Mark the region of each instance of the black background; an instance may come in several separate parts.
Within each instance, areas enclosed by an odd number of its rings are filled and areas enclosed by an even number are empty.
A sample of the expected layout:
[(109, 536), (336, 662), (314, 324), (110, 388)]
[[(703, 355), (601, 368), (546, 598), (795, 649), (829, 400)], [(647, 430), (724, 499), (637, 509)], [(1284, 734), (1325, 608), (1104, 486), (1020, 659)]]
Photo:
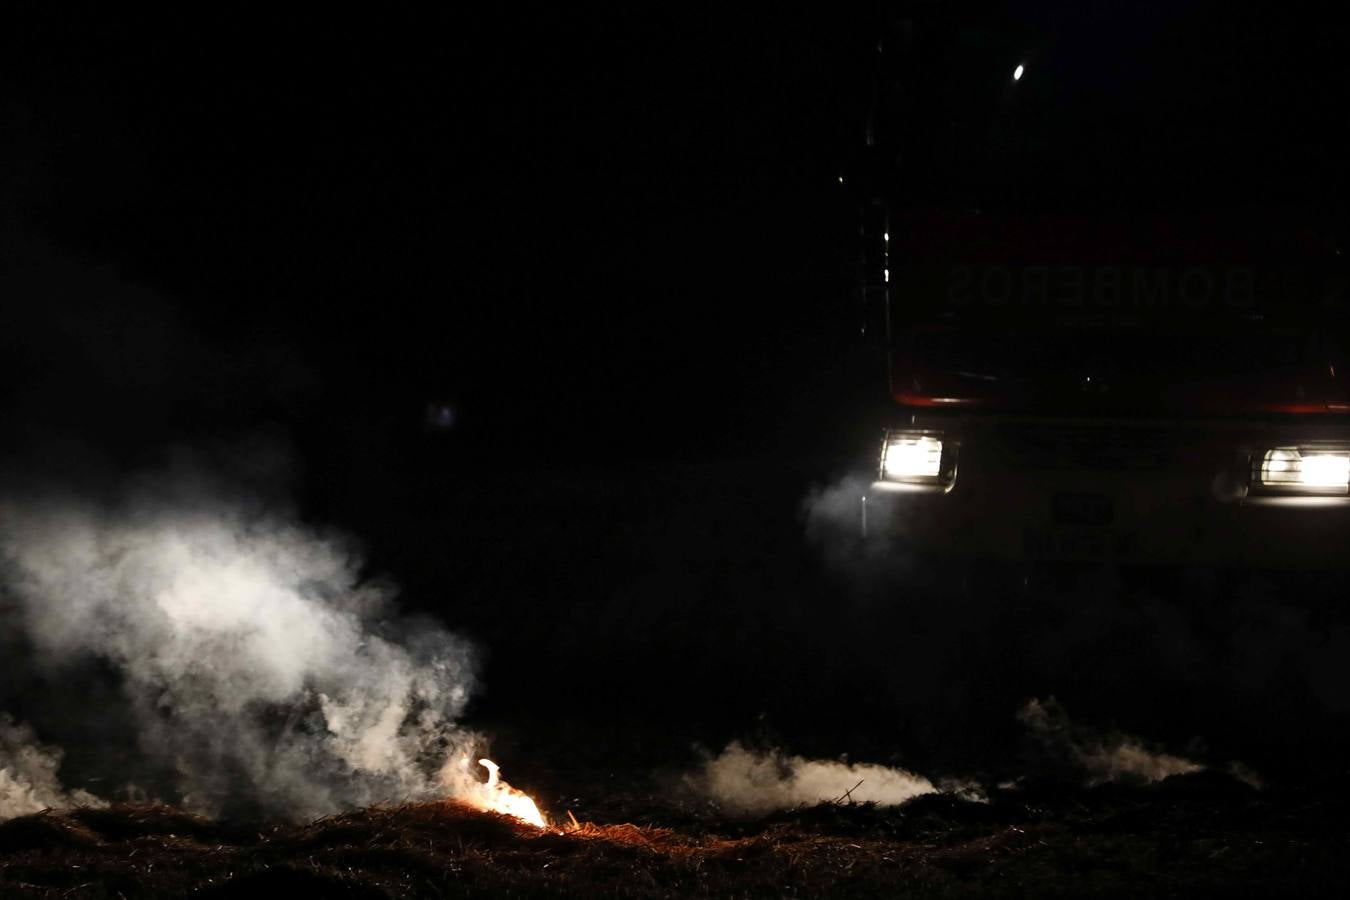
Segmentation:
[[(605, 464), (618, 458), (745, 458), (788, 444), (830, 454), (858, 438), (849, 428), (880, 378), (860, 358), (848, 276), (857, 198), (837, 176), (875, 166), (861, 140), (872, 109), (900, 203), (913, 210), (1065, 210), (1108, 218), (1123, 206), (1164, 220), (1190, 209), (1292, 212), (1336, 240), (1343, 210), (1345, 65), (1333, 23), (1292, 10), (1275, 15), (1196, 4), (1021, 4), (969, 13), (918, 2), (829, 12), (696, 7), (371, 17), (211, 14), (16, 17), (4, 61), (8, 232), (42, 237), (82, 263), (111, 265), (124, 281), (157, 290), (183, 329), (253, 369), (292, 366), (290, 378), (258, 375), (269, 390), (228, 378), (119, 433), (116, 420), (63, 422), (130, 446), (175, 434), (268, 421), (373, 441), (417, 425), (426, 401), (457, 403), (458, 441), (480, 466), (540, 456), (533, 434), (547, 434), (547, 457)], [(40, 342), (42, 322), (11, 311), (26, 341)], [(135, 398), (119, 396), (91, 406), (134, 406)], [(1009, 73), (1024, 61), (1029, 75), (1014, 87)]]
[[(181, 11), (176, 14), (8, 14), (2, 72), (4, 247), (11, 278), (3, 300), (4, 433), (10, 455), (53, 460), (52, 445), (81, 447), (127, 470), (155, 463), (171, 443), (208, 444), (261, 434), (291, 447), (302, 514), (352, 530), (367, 540), (372, 567), (403, 582), (409, 602), (480, 638), (490, 654), (488, 708), (616, 709), (740, 727), (762, 711), (814, 717), (818, 737), (869, 724), (848, 714), (862, 703), (890, 728), (903, 694), (948, 709), (985, 705), (1011, 723), (1013, 685), (983, 700), (967, 654), (996, 646), (996, 632), (967, 630), (913, 666), (933, 683), (901, 685), (886, 636), (915, 625), (906, 612), (855, 592), (802, 550), (800, 504), (808, 488), (867, 458), (884, 405), (884, 372), (860, 340), (848, 273), (856, 225), (854, 173), (875, 170), (862, 139), (869, 110), (881, 109), (889, 177), (910, 209), (1070, 210), (1097, 216), (1267, 210), (1308, 222), (1334, 247), (1345, 223), (1345, 33), (1314, 11), (1251, 12), (1213, 4), (1011, 4), (977, 13), (918, 3), (808, 10), (679, 6), (357, 15)], [(877, 36), (904, 50), (899, 87), (877, 87)], [(1143, 652), (1096, 687), (1128, 705), (1123, 672), (1150, 668)], [(428, 430), (427, 403), (453, 405), (454, 428)], [(1073, 684), (1072, 671), (1045, 664), (1042, 687)], [(1091, 657), (1098, 634), (1062, 652)], [(570, 676), (541, 695), (538, 681), (562, 670)], [(941, 607), (919, 617), (942, 633)]]

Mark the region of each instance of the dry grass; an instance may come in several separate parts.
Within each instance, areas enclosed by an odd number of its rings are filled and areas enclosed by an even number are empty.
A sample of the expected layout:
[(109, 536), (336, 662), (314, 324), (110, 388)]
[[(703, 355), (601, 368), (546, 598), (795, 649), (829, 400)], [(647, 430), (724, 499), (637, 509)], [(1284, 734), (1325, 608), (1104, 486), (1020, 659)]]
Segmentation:
[(1046, 896), (1210, 896), (1338, 893), (1350, 871), (1347, 802), (1312, 793), (1271, 797), (1191, 778), (1149, 789), (1001, 794), (985, 805), (938, 796), (920, 798), (899, 809), (826, 805), (747, 822), (711, 819), (674, 828), (587, 822), (547, 831), (449, 802), (366, 809), (306, 824), (248, 828), (224, 825), (156, 805), (49, 812), (0, 823), (0, 897), (258, 897), (279, 894), (322, 897), (612, 896), (641, 898), (700, 896)]

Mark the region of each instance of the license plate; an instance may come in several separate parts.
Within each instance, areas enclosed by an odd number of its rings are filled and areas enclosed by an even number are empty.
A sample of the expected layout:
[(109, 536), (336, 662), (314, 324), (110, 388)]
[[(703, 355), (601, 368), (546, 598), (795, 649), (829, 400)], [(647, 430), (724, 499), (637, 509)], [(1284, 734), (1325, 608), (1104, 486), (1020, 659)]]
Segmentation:
[(1028, 529), (1024, 534), (1024, 552), (1032, 558), (1051, 558), (1096, 560), (1111, 559), (1129, 555), (1133, 543), (1129, 534), (1110, 528), (1087, 527), (1057, 527), (1049, 528)]

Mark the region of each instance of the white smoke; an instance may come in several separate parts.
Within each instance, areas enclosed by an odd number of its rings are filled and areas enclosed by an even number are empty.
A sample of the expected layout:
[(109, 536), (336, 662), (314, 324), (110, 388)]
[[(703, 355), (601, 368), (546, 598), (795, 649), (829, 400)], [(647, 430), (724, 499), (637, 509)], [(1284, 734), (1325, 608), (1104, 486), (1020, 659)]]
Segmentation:
[(899, 805), (919, 795), (933, 793), (937, 790), (928, 779), (902, 769), (872, 764), (853, 764), (791, 756), (776, 750), (760, 753), (753, 752), (734, 741), (717, 756), (708, 760), (699, 772), (687, 777), (688, 784), (732, 814), (754, 815), (839, 800), (882, 805)]
[(813, 485), (800, 505), (806, 540), (818, 549), (827, 561), (837, 565), (855, 561), (860, 556), (874, 557), (892, 545), (889, 540), (896, 504), (878, 501), (870, 493), (872, 479), (862, 474), (852, 474), (826, 485)]
[[(241, 809), (306, 819), (351, 806), (439, 795), (445, 790), (438, 772), (447, 758), (463, 755), (471, 738), (456, 727), (474, 681), (474, 659), (468, 644), (429, 621), (410, 620), (393, 609), (391, 587), (363, 579), (358, 556), (347, 540), (302, 525), (291, 511), (237, 491), (189, 464), (142, 480), (111, 503), (29, 491), (0, 503), (0, 544), (7, 595), (39, 662), (54, 666), (95, 658), (116, 671), (142, 754), (173, 770), (179, 803), (206, 814)], [(62, 800), (53, 773), (29, 754), (24, 776), (36, 804)]]
[(800, 503), (799, 512), (806, 541), (824, 563), (853, 584), (860, 597), (885, 579), (903, 579), (913, 568), (913, 536), (923, 519), (914, 515), (914, 496), (878, 493), (872, 489), (874, 478), (871, 473), (855, 471), (826, 484), (812, 486)]
[(1140, 739), (1129, 735), (1117, 734), (1106, 736), (1093, 735), (1073, 726), (1062, 706), (1053, 697), (1045, 701), (1033, 698), (1019, 712), (1018, 719), (1042, 745), (1054, 753), (1065, 756), (1085, 772), (1088, 785), (1093, 786), (1115, 781), (1156, 782), (1171, 776), (1200, 772), (1205, 766), (1192, 760), (1150, 748)]
[(67, 792), (62, 789), (57, 775), (63, 755), (58, 748), (45, 746), (38, 742), (30, 728), (14, 721), (8, 714), (0, 713), (0, 820), (38, 812), (53, 807), (92, 806), (104, 805), (96, 797), (82, 790)]

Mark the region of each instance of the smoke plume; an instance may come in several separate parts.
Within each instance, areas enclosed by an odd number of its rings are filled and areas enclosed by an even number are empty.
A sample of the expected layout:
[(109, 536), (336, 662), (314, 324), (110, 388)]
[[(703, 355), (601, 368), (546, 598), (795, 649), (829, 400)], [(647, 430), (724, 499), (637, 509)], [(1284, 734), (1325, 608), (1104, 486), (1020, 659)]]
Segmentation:
[(85, 791), (77, 790), (67, 794), (61, 786), (57, 775), (63, 755), (59, 749), (40, 744), (28, 726), (14, 722), (6, 713), (0, 713), (0, 820), (33, 813), (52, 807), (91, 806), (103, 805), (99, 799)]
[(908, 528), (908, 522), (901, 509), (903, 502), (879, 502), (871, 493), (872, 477), (855, 472), (827, 484), (812, 486), (800, 505), (806, 541), (817, 550), (828, 564), (844, 571), (856, 570), (859, 563), (865, 561), (869, 567), (877, 567), (887, 562), (896, 563), (897, 555), (894, 541), (888, 539), (893, 530)]
[[(0, 504), (0, 554), (3, 558), (5, 619), (19, 624), (34, 666), (50, 685), (94, 666), (115, 684), (136, 756), (166, 774), (168, 798), (193, 811), (209, 814), (249, 813), (309, 818), (347, 807), (439, 795), (469, 783), (469, 736), (456, 726), (474, 683), (474, 657), (468, 644), (430, 621), (405, 618), (394, 608), (392, 587), (363, 577), (360, 558), (350, 540), (303, 525), (287, 506), (253, 495), (192, 461), (180, 461), (168, 470), (140, 478), (108, 501), (48, 489), (11, 490)], [(90, 798), (63, 793), (55, 779), (60, 752), (39, 747), (28, 732), (0, 722), (1, 816)], [(97, 772), (107, 783), (123, 783), (126, 772)], [(108, 711), (89, 709), (90, 721), (106, 721)], [(69, 708), (81, 701), (69, 695), (56, 701)], [(24, 665), (12, 657), (5, 667)]]
[[(899, 805), (919, 795), (941, 792), (974, 802), (987, 801), (983, 786), (973, 779), (948, 779), (937, 783), (907, 770), (876, 765), (807, 759), (773, 750), (757, 753), (734, 741), (719, 754), (707, 760), (700, 771), (686, 777), (686, 784), (732, 814), (754, 815), (845, 799), (854, 802)], [(1119, 733), (1101, 735), (1073, 723), (1056, 699), (1028, 701), (1016, 715), (1039, 749), (1043, 762), (1075, 772), (1089, 787), (1111, 782), (1145, 784), (1205, 770), (1203, 764), (1150, 747), (1141, 738)], [(1259, 790), (1260, 778), (1237, 762), (1228, 768), (1231, 776)]]
[(917, 796), (935, 792), (936, 788), (929, 780), (905, 770), (873, 764), (851, 764), (833, 761), (811, 760), (773, 750), (763, 753), (752, 752), (738, 742), (732, 742), (717, 756), (708, 760), (700, 772), (687, 778), (689, 785), (732, 814), (753, 815), (844, 799), (882, 805), (899, 805)]
[(1053, 756), (1070, 763), (1083, 771), (1089, 786), (1118, 781), (1142, 783), (1156, 782), (1171, 776), (1199, 772), (1205, 767), (1195, 761), (1147, 747), (1139, 738), (1121, 734), (1102, 736), (1094, 735), (1074, 725), (1061, 705), (1053, 697), (1045, 701), (1033, 698), (1019, 711), (1018, 718), (1037, 742)]

